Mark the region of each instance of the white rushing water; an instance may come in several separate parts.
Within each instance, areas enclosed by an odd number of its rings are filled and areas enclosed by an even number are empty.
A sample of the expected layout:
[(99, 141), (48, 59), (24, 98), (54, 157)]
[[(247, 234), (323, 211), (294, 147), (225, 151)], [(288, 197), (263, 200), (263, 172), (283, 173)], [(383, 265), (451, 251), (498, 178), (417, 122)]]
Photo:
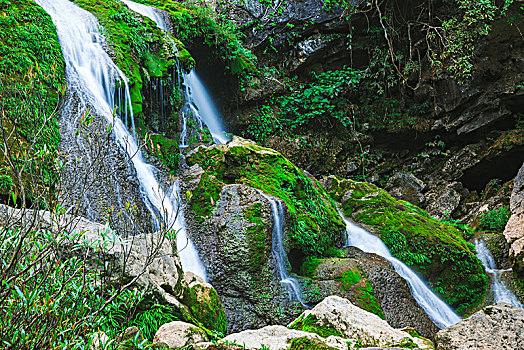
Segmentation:
[(138, 3), (128, 0), (120, 0), (131, 10), (151, 19), (156, 23), (158, 27), (164, 30), (168, 30), (167, 25), (165, 21), (156, 8)]
[(501, 275), (505, 272), (513, 271), (511, 269), (503, 270), (497, 268), (494, 258), (484, 241), (480, 239), (475, 239), (475, 247), (477, 254), (477, 256), (484, 266), (487, 273), (493, 275), (493, 282), (492, 289), (494, 297), (494, 302), (505, 302), (517, 307), (524, 308), (523, 304), (519, 302), (515, 295), (507, 288), (501, 280)]
[[(188, 237), (185, 227), (182, 209), (179, 205), (177, 185), (165, 192), (160, 185), (155, 176), (155, 169), (145, 161), (134, 136), (119, 118), (113, 118), (115, 87), (118, 82), (123, 82), (125, 86), (125, 99), (130, 104), (129, 89), (127, 85), (127, 79), (122, 72), (111, 59), (103, 48), (104, 39), (100, 32), (99, 24), (93, 15), (67, 0), (33, 0), (38, 4), (50, 15), (57, 29), (58, 34), (66, 64), (66, 73), (69, 89), (73, 90), (84, 105), (91, 106), (95, 112), (103, 116), (109, 124), (113, 124), (113, 132), (118, 143), (127, 153), (136, 169), (142, 192), (147, 200), (146, 202), (153, 216), (159, 215), (167, 225), (177, 232), (177, 244), (182, 264), (184, 270), (192, 272), (206, 279), (205, 269), (194, 246)], [(79, 117), (66, 115), (65, 118)]]
[(417, 302), (424, 310), (430, 318), (438, 327), (443, 328), (450, 326), (462, 320), (449, 306), (430, 290), (430, 289), (417, 274), (401, 261), (392, 256), (385, 244), (377, 236), (373, 235), (345, 218), (341, 212), (341, 215), (346, 224), (346, 230), (348, 238), (347, 243), (348, 246), (354, 246), (368, 253), (374, 253), (381, 256), (390, 262), (397, 273), (407, 281), (413, 296)]
[(230, 140), (226, 133), (225, 129), (218, 111), (204, 85), (194, 70), (184, 75), (184, 80), (186, 104), (183, 123), (183, 129), (181, 135), (181, 145), (187, 145), (187, 140), (185, 140), (187, 133), (187, 120), (193, 115), (199, 122), (199, 128), (202, 128), (202, 123), (205, 124), (211, 133), (215, 143), (224, 144)]
[(301, 296), (300, 288), (297, 279), (290, 276), (287, 270), (286, 260), (287, 261), (283, 243), (284, 234), (285, 214), (282, 202), (263, 193), (261, 193), (270, 203), (272, 210), (273, 219), (272, 242), (272, 253), (276, 263), (280, 279), (280, 283), (285, 286), (288, 292), (290, 300), (295, 300), (300, 302), (304, 307), (309, 308), (304, 302)]

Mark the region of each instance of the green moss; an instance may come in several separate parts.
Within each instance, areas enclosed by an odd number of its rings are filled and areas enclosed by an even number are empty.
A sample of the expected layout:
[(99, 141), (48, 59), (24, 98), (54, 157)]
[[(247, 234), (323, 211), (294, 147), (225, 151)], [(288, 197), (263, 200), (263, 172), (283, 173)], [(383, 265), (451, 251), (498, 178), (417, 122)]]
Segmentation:
[(336, 348), (331, 347), (322, 343), (319, 341), (315, 339), (311, 339), (306, 337), (302, 337), (300, 338), (296, 338), (292, 340), (291, 345), (289, 349), (292, 350), (335, 350)]
[(300, 317), (293, 322), (289, 327), (291, 329), (299, 330), (312, 333), (316, 333), (322, 337), (326, 338), (333, 335), (339, 337), (344, 338), (344, 334), (340, 332), (333, 328), (326, 325), (322, 325), (318, 320), (313, 314), (303, 313)]
[(342, 200), (342, 207), (346, 217), (351, 217), (356, 221), (364, 224), (380, 235), (394, 256), (402, 260), (423, 275), (430, 283), (434, 290), (443, 296), (445, 300), (460, 311), (480, 301), (486, 292), (488, 281), (481, 263), (475, 255), (472, 245), (466, 242), (461, 231), (449, 225), (443, 223), (433, 218), (425, 211), (405, 201), (399, 201), (390, 196), (387, 192), (371, 184), (333, 178), (329, 178), (327, 182), (328, 191), (336, 200)]
[(203, 221), (211, 215), (212, 209), (219, 197), (223, 185), (215, 178), (204, 172), (201, 177), (198, 186), (190, 196), (189, 205), (197, 216), (197, 220)]
[(250, 272), (255, 273), (260, 272), (261, 268), (266, 264), (267, 258), (265, 252), (267, 245), (267, 237), (264, 225), (261, 218), (262, 210), (262, 203), (256, 203), (245, 211), (245, 217), (251, 224), (247, 229), (247, 233), (249, 241), (249, 268)]
[(156, 134), (149, 137), (151, 141), (151, 145), (146, 145), (146, 148), (149, 153), (158, 158), (163, 162), (174, 176), (178, 171), (178, 167), (180, 159), (180, 151), (178, 142), (175, 140), (167, 137), (163, 135)]
[(383, 312), (374, 294), (374, 290), (369, 281), (366, 280), (366, 284), (362, 287), (358, 287), (356, 291), (356, 302), (357, 306), (378, 316), (383, 319), (385, 319)]
[(305, 276), (310, 278), (314, 278), (316, 270), (321, 263), (327, 259), (321, 259), (313, 257), (309, 257), (304, 260), (304, 261), (301, 267), (301, 271), (300, 272), (302, 276)]
[(263, 148), (246, 141), (238, 141), (236, 145), (232, 144), (225, 146), (200, 147), (186, 159), (189, 166), (199, 164), (209, 174), (214, 175), (220, 182), (228, 184), (235, 183), (244, 184), (261, 190), (270, 195), (280, 199), (285, 203), (289, 213), (286, 223), (288, 236), (292, 247), (299, 249), (307, 256), (322, 256), (333, 251), (332, 247), (341, 245), (344, 226), (333, 202), (316, 180), (309, 178), (305, 173), (290, 162), (279, 153), (269, 149)]
[(343, 273), (341, 278), (339, 279), (342, 283), (342, 285), (341, 289), (344, 291), (349, 291), (351, 286), (352, 286), (358, 283), (361, 279), (362, 278), (359, 272), (360, 271), (354, 271), (350, 270)]
[[(40, 6), (29, 0), (12, 0), (10, 1), (0, 1), (0, 59), (0, 106), (2, 110), (1, 124), (7, 134), (13, 133), (6, 143), (13, 155), (28, 152), (31, 156), (43, 150), (47, 155), (40, 154), (22, 174), (22, 181), (29, 181), (25, 185), (27, 195), (37, 186), (51, 187), (56, 175), (52, 164), (56, 158), (60, 135), (56, 110), (65, 80), (65, 64), (55, 27), (50, 17)], [(4, 157), (0, 155), (0, 174), (4, 179), (4, 186), (0, 190), (0, 194), (8, 194), (15, 178), (8, 180), (7, 176), (19, 170), (12, 169)]]
[(226, 333), (227, 323), (224, 311), (217, 292), (212, 288), (198, 284), (196, 284), (192, 287), (191, 287), (184, 297), (184, 304), (188, 306), (192, 314), (197, 320), (201, 322), (203, 326), (209, 330), (214, 330), (221, 333)]
[[(218, 14), (210, 8), (201, 4), (193, 4), (189, 2), (182, 3), (174, 0), (138, 0), (138, 2), (158, 8), (167, 11), (171, 16), (173, 27), (173, 33), (187, 47), (200, 48), (196, 46), (205, 46), (213, 56), (215, 60), (224, 62), (226, 66), (232, 74), (243, 77), (256, 72), (255, 64), (256, 60), (255, 56), (248, 50), (244, 48), (240, 39), (240, 33), (235, 24), (228, 20), (222, 15)], [(181, 53), (181, 60), (185, 59), (185, 53)]]

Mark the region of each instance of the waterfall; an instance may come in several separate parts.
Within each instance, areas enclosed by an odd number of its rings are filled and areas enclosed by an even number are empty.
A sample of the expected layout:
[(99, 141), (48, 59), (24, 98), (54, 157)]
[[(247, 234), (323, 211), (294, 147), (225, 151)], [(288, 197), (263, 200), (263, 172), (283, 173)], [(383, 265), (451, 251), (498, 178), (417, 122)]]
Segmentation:
[(141, 4), (128, 0), (121, 0), (129, 9), (133, 11), (141, 14), (144, 16), (149, 18), (155, 22), (159, 28), (168, 31), (167, 25), (162, 17), (159, 13), (157, 9), (153, 7)]
[(288, 292), (290, 300), (295, 300), (300, 302), (304, 307), (309, 308), (302, 299), (298, 280), (290, 276), (287, 271), (286, 256), (283, 243), (284, 234), (285, 214), (282, 202), (265, 194), (266, 193), (260, 192), (270, 203), (272, 210), (273, 219), (272, 242), (272, 252), (278, 271), (281, 285), (284, 285)]
[(441, 328), (445, 328), (462, 320), (446, 303), (436, 296), (417, 274), (401, 261), (393, 257), (384, 243), (377, 236), (373, 235), (345, 218), (341, 212), (340, 214), (346, 223), (347, 241), (347, 245), (356, 247), (366, 252), (379, 255), (389, 261), (392, 265), (397, 273), (407, 281), (413, 296), (417, 302), (424, 310), (436, 325)]
[(519, 302), (515, 295), (507, 288), (501, 280), (502, 273), (512, 271), (511, 269), (503, 270), (497, 268), (494, 258), (484, 241), (480, 239), (475, 239), (475, 247), (477, 254), (477, 256), (484, 266), (487, 273), (493, 275), (493, 282), (492, 289), (494, 296), (494, 302), (505, 302), (517, 307), (524, 308), (523, 304)]
[[(187, 236), (182, 209), (178, 204), (178, 184), (165, 193), (154, 175), (156, 169), (145, 161), (136, 139), (124, 124), (120, 118), (113, 118), (115, 90), (117, 83), (123, 83), (125, 88), (124, 96), (133, 121), (130, 95), (126, 77), (104, 50), (103, 45), (104, 38), (100, 33), (100, 25), (93, 15), (67, 0), (33, 0), (38, 4), (51, 16), (56, 27), (66, 64), (66, 74), (69, 88), (81, 101), (82, 105), (92, 107), (95, 112), (103, 116), (108, 124), (112, 124), (114, 137), (122, 149), (127, 153), (137, 173), (141, 191), (153, 218), (160, 216), (167, 225), (177, 232), (177, 247), (179, 251), (183, 269), (187, 271), (191, 271), (205, 279), (206, 275), (204, 267), (193, 244)], [(65, 114), (62, 119), (66, 122), (74, 116)], [(82, 112), (81, 108), (78, 113)]]
[(181, 135), (181, 146), (187, 146), (187, 120), (192, 117), (198, 121), (200, 130), (203, 122), (211, 133), (215, 143), (224, 144), (230, 140), (227, 136), (221, 118), (211, 97), (195, 71), (193, 70), (184, 75), (184, 80), (186, 104), (183, 115), (183, 129)]

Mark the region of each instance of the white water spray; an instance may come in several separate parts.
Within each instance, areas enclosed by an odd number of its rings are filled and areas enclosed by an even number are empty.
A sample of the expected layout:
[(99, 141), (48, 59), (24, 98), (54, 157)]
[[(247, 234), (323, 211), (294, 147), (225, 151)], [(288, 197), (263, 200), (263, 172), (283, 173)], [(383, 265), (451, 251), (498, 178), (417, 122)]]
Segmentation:
[(494, 258), (484, 241), (480, 239), (475, 239), (475, 247), (477, 254), (477, 256), (484, 266), (487, 273), (493, 275), (493, 282), (492, 289), (494, 296), (494, 302), (505, 302), (517, 307), (524, 308), (523, 304), (519, 302), (515, 295), (507, 288), (501, 280), (501, 275), (505, 272), (513, 271), (511, 269), (503, 270), (497, 268)]
[(447, 304), (434, 294), (419, 276), (401, 261), (392, 256), (385, 244), (376, 236), (370, 233), (348, 220), (340, 213), (346, 224), (346, 230), (348, 238), (347, 243), (348, 246), (354, 246), (366, 252), (380, 255), (391, 263), (397, 273), (407, 281), (413, 296), (417, 302), (424, 310), (430, 318), (438, 327), (443, 328), (453, 325), (462, 320)]
[(181, 135), (181, 146), (187, 146), (187, 140), (185, 140), (187, 133), (187, 120), (193, 115), (199, 122), (199, 128), (202, 128), (202, 122), (206, 125), (211, 133), (215, 143), (224, 144), (231, 140), (227, 137), (226, 132), (217, 109), (211, 97), (195, 71), (193, 69), (190, 73), (184, 74), (184, 80), (186, 104), (184, 116), (183, 127)]
[[(188, 237), (185, 228), (182, 209), (179, 205), (177, 186), (175, 185), (171, 191), (164, 192), (154, 174), (155, 168), (146, 163), (134, 137), (119, 118), (113, 118), (115, 87), (119, 81), (125, 85), (125, 100), (130, 106), (131, 120), (132, 116), (131, 101), (126, 77), (107, 54), (103, 48), (104, 39), (100, 32), (100, 27), (96, 19), (93, 15), (67, 0), (33, 0), (38, 4), (51, 16), (56, 27), (66, 63), (66, 72), (69, 88), (73, 90), (80, 99), (83, 105), (92, 107), (98, 114), (103, 115), (108, 124), (113, 124), (113, 132), (118, 143), (127, 153), (136, 169), (142, 192), (147, 200), (146, 204), (154, 217), (159, 215), (167, 225), (177, 232), (177, 245), (184, 270), (192, 272), (206, 279), (205, 269), (194, 246)], [(65, 115), (65, 119), (73, 116)]]

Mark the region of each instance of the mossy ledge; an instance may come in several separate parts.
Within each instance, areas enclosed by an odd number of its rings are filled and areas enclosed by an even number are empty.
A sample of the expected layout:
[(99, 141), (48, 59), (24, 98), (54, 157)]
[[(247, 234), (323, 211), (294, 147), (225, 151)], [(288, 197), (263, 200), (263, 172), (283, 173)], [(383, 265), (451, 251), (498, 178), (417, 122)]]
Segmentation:
[(187, 156), (186, 161), (189, 166), (199, 165), (204, 171), (196, 190), (190, 195), (189, 206), (202, 222), (209, 217), (218, 198), (222, 187), (227, 184), (244, 184), (260, 190), (283, 201), (287, 207), (288, 213), (286, 228), (290, 249), (296, 249), (304, 256), (328, 256), (333, 254), (333, 247), (341, 247), (344, 228), (343, 223), (335, 207), (334, 203), (317, 181), (311, 178), (276, 151), (261, 147), (249, 141), (236, 137), (227, 145), (201, 146)]
[(344, 214), (356, 222), (364, 225), (374, 233), (381, 237), (390, 250), (392, 254), (416, 270), (429, 282), (430, 286), (442, 296), (449, 304), (456, 308), (459, 313), (467, 308), (476, 304), (481, 301), (487, 290), (488, 280), (481, 263), (475, 255), (474, 246), (465, 240), (461, 231), (432, 217), (425, 211), (407, 202), (394, 199), (386, 191), (368, 183), (352, 181), (332, 176), (324, 179), (325, 187), (334, 200), (341, 202)]

